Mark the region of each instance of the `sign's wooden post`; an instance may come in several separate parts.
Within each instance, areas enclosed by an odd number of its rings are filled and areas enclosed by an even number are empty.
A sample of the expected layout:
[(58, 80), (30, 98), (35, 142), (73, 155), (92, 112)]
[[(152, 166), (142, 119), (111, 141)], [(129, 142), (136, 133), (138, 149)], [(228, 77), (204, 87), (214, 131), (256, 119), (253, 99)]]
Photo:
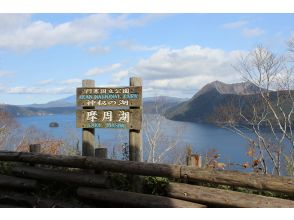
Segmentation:
[[(83, 128), (82, 133), (82, 156), (94, 156), (95, 138), (95, 129), (93, 128)], [(82, 87), (95, 87), (95, 81), (93, 80), (83, 80), (82, 83)], [(91, 107), (83, 107), (83, 109), (95, 109), (95, 107)]]
[[(129, 132), (129, 160), (133, 161), (137, 161), (141, 162), (143, 161), (142, 140), (142, 133), (141, 129), (130, 129)], [(138, 77), (131, 77), (130, 80), (130, 86), (142, 86), (142, 79)], [(139, 107), (130, 107), (130, 109), (141, 109), (141, 115), (143, 110), (142, 107), (142, 99)], [(142, 120), (142, 117), (139, 119)]]
[[(108, 88), (95, 87), (95, 80), (83, 80), (83, 87), (77, 89), (76, 93), (77, 95), (77, 105), (84, 108), (76, 110), (76, 128), (83, 128), (83, 143), (82, 156), (94, 156), (95, 141), (94, 134), (94, 128), (101, 128), (124, 129), (130, 129), (129, 134), (129, 159), (133, 161), (143, 161), (142, 148), (142, 84), (141, 78), (133, 77), (130, 80), (130, 87), (120, 87)], [(94, 108), (99, 106), (99, 109)]]

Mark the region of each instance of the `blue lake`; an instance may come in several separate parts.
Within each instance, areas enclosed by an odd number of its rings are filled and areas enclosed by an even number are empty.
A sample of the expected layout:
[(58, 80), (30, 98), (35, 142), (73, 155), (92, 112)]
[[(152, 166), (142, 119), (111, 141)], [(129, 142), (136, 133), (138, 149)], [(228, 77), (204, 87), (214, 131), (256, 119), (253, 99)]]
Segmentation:
[[(173, 121), (164, 119), (163, 127), (164, 136), (171, 139), (175, 137), (178, 128), (183, 128), (183, 134), (180, 136), (181, 140), (178, 148), (182, 148), (184, 152), (187, 144), (191, 145), (194, 153), (198, 153), (205, 154), (208, 150), (216, 149), (221, 158), (220, 161), (225, 162), (229, 162), (242, 163), (249, 160), (246, 154), (247, 148), (247, 144), (245, 140), (236, 134), (223, 128), (220, 128), (213, 125)], [(72, 138), (81, 138), (82, 129), (76, 128), (75, 114), (71, 114), (69, 115), (54, 115), (44, 116), (22, 117), (18, 118), (18, 122), (24, 127), (33, 126), (39, 130), (43, 131), (56, 138), (61, 139), (67, 137), (71, 137), (71, 134), (76, 133)], [(121, 142), (128, 142), (128, 130), (104, 129), (96, 129), (96, 137), (99, 137), (101, 144), (108, 146), (114, 146), (119, 138)], [(59, 123), (59, 127), (55, 128), (50, 128), (49, 123), (54, 121)], [(143, 137), (146, 142), (146, 138), (143, 134)]]

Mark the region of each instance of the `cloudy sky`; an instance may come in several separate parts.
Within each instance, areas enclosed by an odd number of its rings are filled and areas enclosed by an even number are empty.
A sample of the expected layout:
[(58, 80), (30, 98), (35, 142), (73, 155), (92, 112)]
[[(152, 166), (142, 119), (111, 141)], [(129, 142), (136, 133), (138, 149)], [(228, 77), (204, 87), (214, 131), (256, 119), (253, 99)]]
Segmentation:
[(286, 48), (285, 42), (294, 34), (294, 14), (157, 14), (65, 14), (0, 14), (0, 103), (18, 104), (44, 103), (69, 96), (75, 93), (75, 88), (80, 86), (82, 79), (96, 79), (96, 86), (128, 86), (130, 76), (139, 76), (143, 78), (144, 90), (144, 96), (166, 95), (180, 97), (190, 97), (203, 86), (211, 81), (218, 80), (228, 83), (239, 82), (241, 78), (232, 67), (240, 55), (246, 53), (260, 43), (278, 52), (283, 52)]

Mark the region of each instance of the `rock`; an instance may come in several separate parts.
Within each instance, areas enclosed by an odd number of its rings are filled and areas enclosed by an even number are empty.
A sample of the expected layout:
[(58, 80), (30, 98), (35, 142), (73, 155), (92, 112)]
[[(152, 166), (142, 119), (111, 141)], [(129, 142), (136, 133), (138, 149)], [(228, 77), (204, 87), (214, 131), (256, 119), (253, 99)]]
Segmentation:
[(49, 127), (59, 127), (59, 124), (56, 122), (51, 122), (49, 125)]

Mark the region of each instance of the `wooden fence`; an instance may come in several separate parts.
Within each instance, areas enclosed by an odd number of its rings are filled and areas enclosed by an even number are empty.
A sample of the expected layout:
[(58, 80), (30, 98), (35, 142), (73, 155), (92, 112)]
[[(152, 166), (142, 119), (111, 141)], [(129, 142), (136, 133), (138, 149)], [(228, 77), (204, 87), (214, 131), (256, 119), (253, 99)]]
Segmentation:
[[(252, 173), (246, 173), (235, 171), (216, 170), (200, 168), (189, 166), (162, 164), (156, 164), (141, 162), (103, 159), (95, 157), (77, 156), (48, 155), (37, 153), (14, 152), (0, 151), (0, 161), (17, 162), (18, 165), (12, 167), (9, 176), (0, 175), (0, 187), (21, 188), (31, 190), (38, 187), (38, 181), (47, 181), (75, 183), (78, 187), (76, 191), (78, 197), (84, 199), (96, 200), (112, 204), (116, 204), (120, 207), (294, 207), (294, 203), (291, 199), (294, 195), (294, 178), (282, 177)], [(109, 183), (101, 171), (107, 171), (117, 173), (121, 173), (144, 176), (150, 176), (165, 177), (169, 178), (169, 183), (165, 189), (166, 194), (163, 196), (144, 194), (137, 192), (123, 191), (111, 189)], [(249, 193), (247, 192), (266, 192), (268, 191), (273, 192), (284, 197), (284, 199)], [(73, 168), (80, 168), (78, 169), (61, 169), (59, 170), (48, 168), (33, 166), (37, 164)], [(247, 193), (230, 190), (241, 186)], [(94, 174), (94, 172), (84, 172), (85, 168), (87, 170), (95, 170), (100, 174)], [(31, 164), (27, 167), (25, 164)]]

